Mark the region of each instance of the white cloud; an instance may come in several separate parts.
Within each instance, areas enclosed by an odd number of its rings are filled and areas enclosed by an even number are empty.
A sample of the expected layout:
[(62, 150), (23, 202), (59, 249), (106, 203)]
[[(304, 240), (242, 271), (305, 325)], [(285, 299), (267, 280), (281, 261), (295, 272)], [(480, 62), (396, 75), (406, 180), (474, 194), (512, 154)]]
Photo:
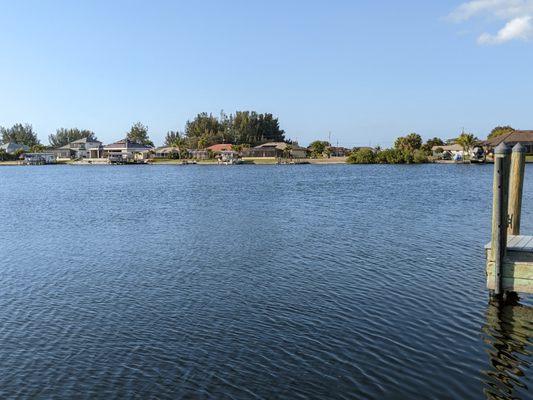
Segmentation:
[(505, 25), (495, 34), (485, 32), (480, 35), (477, 40), (479, 44), (501, 44), (513, 40), (523, 40), (525, 41), (533, 39), (533, 0), (473, 0), (460, 5), (449, 15), (449, 19), (456, 22), (462, 22), (467, 21), (476, 17), (482, 17), (505, 21)]
[(500, 44), (511, 40), (518, 39), (527, 40), (533, 37), (533, 33), (532, 16), (526, 16), (515, 18), (508, 22), (506, 24), (503, 28), (498, 31), (496, 35), (492, 35), (488, 33), (484, 33), (478, 37), (478, 44)]

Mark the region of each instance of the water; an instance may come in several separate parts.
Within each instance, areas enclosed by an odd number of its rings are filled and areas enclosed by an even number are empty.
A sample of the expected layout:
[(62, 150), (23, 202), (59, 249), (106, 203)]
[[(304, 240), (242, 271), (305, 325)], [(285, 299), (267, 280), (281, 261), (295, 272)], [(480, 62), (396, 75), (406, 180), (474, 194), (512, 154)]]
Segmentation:
[[(489, 240), (492, 166), (426, 165), (414, 166), (84, 166), (0, 167), (0, 208), (2, 212), (0, 235), (0, 398), (233, 398), (430, 399), (531, 398), (533, 315), (527, 297), (520, 306), (499, 310), (488, 305), (485, 287), (483, 245)], [(533, 168), (527, 166), (522, 231), (533, 234)]]

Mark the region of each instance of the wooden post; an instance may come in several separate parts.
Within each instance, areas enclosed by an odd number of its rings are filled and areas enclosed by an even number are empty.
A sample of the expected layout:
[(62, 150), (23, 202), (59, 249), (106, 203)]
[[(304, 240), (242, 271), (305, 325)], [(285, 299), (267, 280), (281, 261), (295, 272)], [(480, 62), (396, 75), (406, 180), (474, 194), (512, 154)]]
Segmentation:
[(494, 167), (493, 200), (492, 230), (491, 249), (491, 257), (494, 263), (494, 276), (495, 282), (494, 289), (494, 294), (499, 297), (502, 293), (502, 285), (501, 272), (503, 259), (507, 245), (508, 205), (508, 188), (510, 152), (510, 148), (502, 142), (494, 151)]
[(521, 209), (523, 188), (525, 165), (525, 156), (526, 148), (519, 143), (517, 143), (512, 149), (510, 178), (509, 189), (509, 209), (510, 225), (508, 229), (508, 235), (520, 235)]

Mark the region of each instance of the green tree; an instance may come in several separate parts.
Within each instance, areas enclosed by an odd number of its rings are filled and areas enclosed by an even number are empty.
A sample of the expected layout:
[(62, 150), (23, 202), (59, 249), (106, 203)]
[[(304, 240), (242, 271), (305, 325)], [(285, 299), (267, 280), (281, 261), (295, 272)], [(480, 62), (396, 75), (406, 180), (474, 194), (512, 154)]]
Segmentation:
[(432, 155), (432, 148), (436, 146), (442, 146), (444, 145), (444, 141), (437, 137), (435, 137), (431, 139), (428, 139), (424, 145), (422, 145), (421, 149), (428, 155)]
[(351, 164), (372, 164), (376, 162), (376, 155), (372, 149), (366, 148), (361, 148), (351, 153), (349, 157), (347, 158), (347, 162)]
[(149, 146), (153, 147), (154, 146), (153, 142), (149, 139), (148, 132), (148, 127), (142, 124), (141, 122), (136, 122), (131, 128), (126, 137), (129, 140), (145, 146)]
[(465, 133), (464, 132), (457, 138), (456, 143), (459, 144), (463, 149), (466, 157), (467, 154), (470, 150), (478, 141), (473, 134)]
[(205, 149), (209, 144), (209, 137), (207, 134), (200, 137), (197, 142), (197, 149)]
[(89, 130), (81, 130), (77, 128), (58, 128), (55, 134), (51, 134), (48, 138), (49, 142), (52, 147), (56, 148), (64, 146), (73, 141), (81, 139), (86, 138), (90, 141), (97, 141), (95, 133)]
[(413, 154), (413, 162), (416, 163), (426, 163), (428, 162), (428, 158), (426, 153), (424, 150), (420, 149), (419, 150), (415, 150)]
[(514, 131), (515, 129), (510, 126), (506, 125), (507, 126), (498, 126), (492, 129), (491, 133), (488, 135), (488, 139), (502, 135), (509, 133)]
[(0, 127), (0, 131), (1, 137), (3, 143), (7, 143), (12, 142), (26, 145), (30, 147), (36, 145), (40, 143), (35, 132), (34, 133), (32, 125), (28, 124), (23, 125), (23, 124), (18, 123), (9, 128)]
[(394, 147), (399, 150), (403, 150), (412, 151), (422, 148), (422, 139), (420, 135), (415, 133), (411, 133), (406, 136), (397, 138), (395, 142)]
[(223, 127), (219, 120), (214, 116), (212, 114), (208, 114), (204, 112), (197, 115), (193, 121), (187, 121), (185, 129), (185, 133), (188, 138), (193, 139), (198, 139), (201, 137), (206, 137), (210, 143), (211, 138), (222, 137)]
[(404, 151), (393, 148), (391, 149), (385, 149), (377, 153), (375, 158), (377, 163), (384, 164), (402, 164), (410, 161), (409, 152)]
[(47, 147), (43, 145), (39, 144), (32, 146), (30, 150), (32, 153), (36, 153), (43, 152), (47, 150)]
[(326, 141), (323, 141), (317, 140), (312, 142), (309, 146), (311, 150), (311, 156), (314, 158), (318, 158), (322, 157), (326, 150), (330, 145), (330, 143)]
[(0, 149), (0, 161), (6, 161), (11, 159), (11, 155), (7, 153), (6, 152), (4, 149)]
[(272, 141), (281, 142), (285, 141), (284, 131), (280, 129), (278, 119), (269, 113), (261, 114), (254, 111), (238, 111), (234, 114), (227, 115), (222, 111), (219, 118), (205, 112), (199, 114), (191, 121), (187, 121), (184, 134), (192, 147), (198, 147), (198, 142), (201, 137), (207, 139), (208, 145), (218, 143), (248, 144), (255, 145)]
[(414, 151), (410, 150), (400, 150), (403, 160), (404, 163), (409, 164), (414, 163)]
[(289, 144), (288, 144), (283, 151), (284, 157), (285, 158), (291, 158), (291, 153), (293, 149), (293, 146)]
[(256, 145), (259, 141), (276, 142), (281, 142), (285, 141), (285, 132), (280, 128), (278, 119), (268, 112), (264, 114), (257, 114), (257, 121), (258, 126), (256, 140)]
[(177, 143), (181, 143), (183, 139), (182, 133), (181, 135), (179, 131), (170, 131), (166, 133), (164, 144), (167, 146), (177, 146)]

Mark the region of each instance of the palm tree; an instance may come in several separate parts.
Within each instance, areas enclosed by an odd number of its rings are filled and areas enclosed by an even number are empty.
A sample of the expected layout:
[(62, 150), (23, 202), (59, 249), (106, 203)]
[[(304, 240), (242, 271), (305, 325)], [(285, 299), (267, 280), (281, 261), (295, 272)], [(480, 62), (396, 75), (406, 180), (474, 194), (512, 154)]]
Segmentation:
[(293, 148), (292, 145), (288, 144), (287, 145), (283, 151), (285, 159), (286, 158), (290, 158), (291, 152)]
[(177, 147), (178, 153), (177, 151), (178, 157), (178, 159), (184, 158), (182, 156), (186, 149), (186, 141), (185, 139), (181, 137), (177, 137), (171, 144), (172, 147)]
[(468, 134), (463, 132), (457, 139), (456, 142), (458, 144), (463, 148), (464, 154), (464, 155), (469, 154), (470, 149), (476, 144), (477, 140), (473, 134)]

